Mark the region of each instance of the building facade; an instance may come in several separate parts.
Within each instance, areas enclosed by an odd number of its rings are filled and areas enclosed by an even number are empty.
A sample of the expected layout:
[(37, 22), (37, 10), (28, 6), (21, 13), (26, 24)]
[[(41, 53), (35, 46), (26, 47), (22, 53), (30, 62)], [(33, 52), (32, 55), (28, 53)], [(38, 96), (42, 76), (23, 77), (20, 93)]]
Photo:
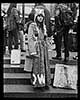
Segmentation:
[[(24, 13), (27, 14), (29, 14), (34, 6), (36, 4), (34, 3), (24, 3)], [(51, 16), (55, 15), (54, 14), (54, 8), (56, 4), (54, 3), (44, 3), (44, 4), (46, 7), (50, 12)], [(1, 3), (1, 9), (5, 10), (6, 13), (8, 9), (8, 8), (10, 4), (11, 3)], [(17, 3), (17, 8), (21, 13), (22, 15), (22, 6), (23, 4), (21, 3)]]

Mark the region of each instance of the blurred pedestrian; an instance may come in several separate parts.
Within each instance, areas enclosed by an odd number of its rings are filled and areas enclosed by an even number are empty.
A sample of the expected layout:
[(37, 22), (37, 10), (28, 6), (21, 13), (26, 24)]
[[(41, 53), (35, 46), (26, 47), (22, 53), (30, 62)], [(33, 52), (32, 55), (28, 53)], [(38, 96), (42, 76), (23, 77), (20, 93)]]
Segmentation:
[(18, 41), (19, 27), (19, 15), (18, 11), (16, 7), (16, 3), (11, 3), (9, 8), (7, 12), (8, 16), (8, 24), (9, 38), (9, 53), (11, 53), (13, 41), (14, 38), (14, 49), (18, 49)]
[[(55, 32), (57, 33), (56, 40), (56, 51), (57, 53), (56, 57), (51, 57), (54, 59), (55, 58), (56, 59), (60, 59), (61, 60), (62, 59), (61, 55), (61, 51), (62, 39), (62, 35), (64, 39), (64, 49), (65, 47), (64, 51), (65, 55), (64, 56), (64, 60), (65, 62), (69, 60), (69, 47), (68, 40), (69, 32), (68, 34), (70, 27), (71, 29), (71, 25), (73, 20), (68, 18), (73, 18), (73, 17), (68, 14), (70, 13), (71, 15), (71, 10), (68, 10), (68, 7), (64, 4), (59, 4), (61, 5), (57, 6), (56, 10), (55, 23)], [(67, 15), (67, 18), (66, 16)], [(69, 17), (68, 16), (69, 15)]]
[(3, 32), (4, 36), (4, 40), (3, 49), (5, 55), (6, 52), (6, 46), (8, 46), (8, 30), (7, 21), (7, 17), (3, 17), (3, 30), (4, 34)]

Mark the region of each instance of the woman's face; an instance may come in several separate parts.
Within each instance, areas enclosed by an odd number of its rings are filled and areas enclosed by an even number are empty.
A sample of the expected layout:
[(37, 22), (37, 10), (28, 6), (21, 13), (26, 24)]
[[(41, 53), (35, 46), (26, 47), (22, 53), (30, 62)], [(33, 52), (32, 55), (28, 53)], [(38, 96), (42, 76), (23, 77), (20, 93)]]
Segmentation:
[(43, 16), (39, 15), (38, 14), (37, 19), (39, 22), (43, 22), (43, 18), (44, 20)]

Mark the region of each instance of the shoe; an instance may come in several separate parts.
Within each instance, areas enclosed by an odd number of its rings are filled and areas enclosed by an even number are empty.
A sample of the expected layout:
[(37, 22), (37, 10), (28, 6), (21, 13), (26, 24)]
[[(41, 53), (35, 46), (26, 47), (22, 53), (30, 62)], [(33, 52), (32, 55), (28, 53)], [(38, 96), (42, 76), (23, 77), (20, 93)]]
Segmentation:
[(56, 59), (61, 60), (62, 58), (57, 56), (56, 57), (52, 57), (52, 59)]
[(46, 84), (45, 89), (49, 90), (49, 85), (48, 87)]
[(69, 57), (65, 57), (64, 62), (68, 62), (69, 61)]

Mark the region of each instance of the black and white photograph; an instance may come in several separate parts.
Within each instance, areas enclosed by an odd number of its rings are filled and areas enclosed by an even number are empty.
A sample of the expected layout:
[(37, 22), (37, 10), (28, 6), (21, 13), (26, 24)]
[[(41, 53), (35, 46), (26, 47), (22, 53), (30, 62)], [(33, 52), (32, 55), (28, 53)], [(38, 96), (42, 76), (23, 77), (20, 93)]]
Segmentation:
[(69, 3), (42, 3), (44, 2), (38, 3), (29, 3), (23, 2), (25, 3), (20, 3), (16, 2), (18, 3), (1, 3), (1, 13), (3, 28), (3, 97), (6, 98), (78, 98), (78, 33), (78, 29), (79, 9), (79, 3), (75, 2)]

